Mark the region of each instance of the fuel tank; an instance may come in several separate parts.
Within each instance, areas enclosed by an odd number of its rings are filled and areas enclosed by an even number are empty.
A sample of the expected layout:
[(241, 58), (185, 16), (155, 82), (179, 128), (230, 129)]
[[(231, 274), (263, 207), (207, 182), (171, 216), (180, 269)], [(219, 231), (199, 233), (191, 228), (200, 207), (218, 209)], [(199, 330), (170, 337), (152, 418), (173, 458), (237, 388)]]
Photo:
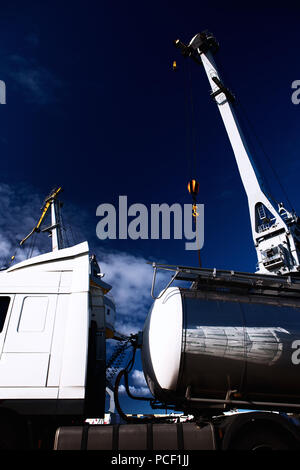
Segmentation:
[(265, 296), (217, 291), (206, 291), (169, 287), (152, 305), (144, 326), (142, 352), (143, 369), (149, 388), (157, 400), (170, 405), (174, 405), (175, 409), (200, 408), (212, 406), (221, 408), (227, 403), (236, 404), (238, 408), (273, 409), (292, 409), (300, 407), (300, 298), (282, 298), (278, 295)]

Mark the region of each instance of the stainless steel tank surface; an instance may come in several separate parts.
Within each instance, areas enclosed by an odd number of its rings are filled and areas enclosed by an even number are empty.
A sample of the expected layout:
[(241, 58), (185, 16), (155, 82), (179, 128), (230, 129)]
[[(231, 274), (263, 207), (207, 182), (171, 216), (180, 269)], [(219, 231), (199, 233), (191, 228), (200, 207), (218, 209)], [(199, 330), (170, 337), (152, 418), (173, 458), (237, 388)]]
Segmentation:
[(231, 294), (219, 292), (208, 292), (172, 287), (153, 303), (144, 326), (142, 356), (145, 377), (153, 395), (161, 401), (182, 402), (188, 387), (192, 396), (209, 399), (224, 399), (233, 394), (247, 401), (300, 403), (300, 381), (298, 361), (300, 345), (300, 299), (294, 299)]

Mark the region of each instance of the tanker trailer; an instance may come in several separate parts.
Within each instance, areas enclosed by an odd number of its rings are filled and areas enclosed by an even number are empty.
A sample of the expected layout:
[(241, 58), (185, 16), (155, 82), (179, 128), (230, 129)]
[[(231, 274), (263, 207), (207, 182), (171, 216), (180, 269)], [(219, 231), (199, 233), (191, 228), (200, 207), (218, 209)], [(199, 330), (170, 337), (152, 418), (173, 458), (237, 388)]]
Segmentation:
[(122, 450), (148, 450), (155, 451), (232, 449), (265, 450), (300, 449), (299, 415), (300, 405), (300, 384), (298, 370), (300, 360), (300, 280), (281, 276), (263, 275), (198, 268), (174, 267), (176, 272), (172, 280), (192, 281), (190, 288), (168, 286), (155, 299), (145, 322), (142, 339), (136, 341), (136, 347), (141, 347), (144, 374), (150, 390), (154, 397), (150, 402), (153, 409), (173, 409), (193, 416), (192, 422), (170, 423), (172, 416), (168, 415), (163, 419), (141, 417), (136, 419), (122, 412), (117, 399), (118, 385), (115, 390), (115, 399), (118, 411), (127, 423), (118, 425), (61, 427), (56, 434), (55, 449)]
[(203, 409), (223, 410), (225, 405), (230, 405), (238, 408), (293, 411), (300, 409), (300, 382), (298, 378), (298, 350), (300, 343), (300, 302), (299, 281), (294, 281), (290, 287), (286, 278), (269, 276), (220, 272), (213, 277), (212, 270), (198, 269), (202, 273), (193, 288), (169, 287), (154, 301), (145, 323), (143, 334), (142, 359), (146, 380), (152, 394), (161, 402), (188, 413), (201, 414)]

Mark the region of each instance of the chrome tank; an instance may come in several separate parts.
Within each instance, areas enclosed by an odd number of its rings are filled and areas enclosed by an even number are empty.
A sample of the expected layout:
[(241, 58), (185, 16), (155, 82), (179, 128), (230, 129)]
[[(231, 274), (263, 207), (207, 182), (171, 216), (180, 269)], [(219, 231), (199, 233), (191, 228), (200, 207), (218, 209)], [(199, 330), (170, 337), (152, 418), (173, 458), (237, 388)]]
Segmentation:
[(300, 405), (300, 298), (282, 298), (278, 296), (242, 295), (227, 292), (205, 291), (172, 287), (153, 303), (144, 326), (142, 353), (143, 369), (149, 387), (153, 395), (163, 403), (174, 404), (176, 409), (189, 408), (201, 408), (213, 405), (222, 408), (223, 403), (236, 402), (238, 408), (252, 408), (276, 409), (277, 403), (282, 409)]

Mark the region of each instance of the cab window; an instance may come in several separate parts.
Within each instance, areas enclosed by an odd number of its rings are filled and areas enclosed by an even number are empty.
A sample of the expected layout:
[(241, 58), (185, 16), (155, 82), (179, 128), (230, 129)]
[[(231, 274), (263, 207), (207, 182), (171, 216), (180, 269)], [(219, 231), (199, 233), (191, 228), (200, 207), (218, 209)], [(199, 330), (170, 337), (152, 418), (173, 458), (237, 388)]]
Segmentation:
[(10, 297), (6, 296), (0, 296), (0, 333), (3, 329), (3, 328), (8, 310), (9, 305), (10, 301)]

